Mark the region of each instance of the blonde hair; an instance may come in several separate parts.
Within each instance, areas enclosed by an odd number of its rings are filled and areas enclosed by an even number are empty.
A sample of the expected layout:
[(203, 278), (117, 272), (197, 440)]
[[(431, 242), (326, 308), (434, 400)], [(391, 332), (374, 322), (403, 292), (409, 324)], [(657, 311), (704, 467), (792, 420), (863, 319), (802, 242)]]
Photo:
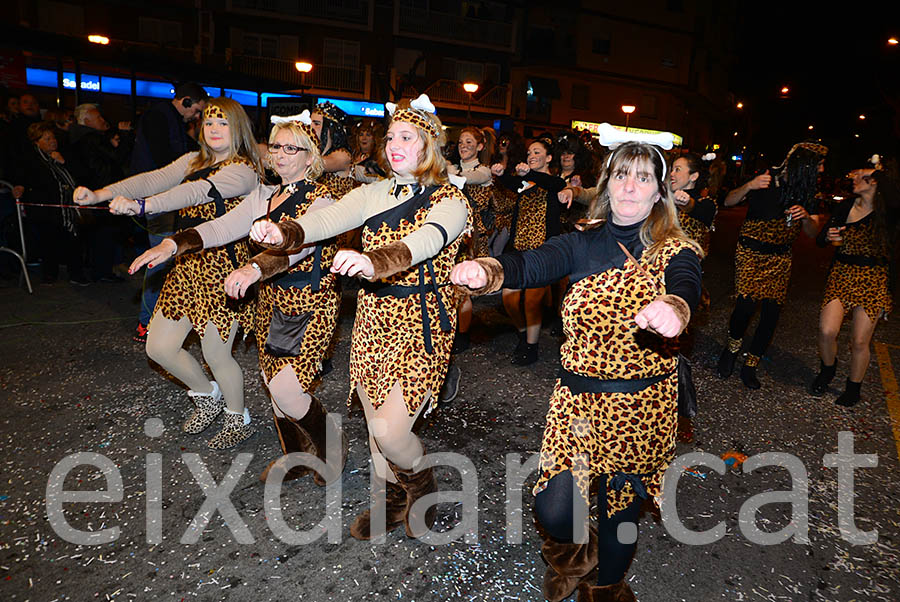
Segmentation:
[(306, 171), (305, 178), (310, 181), (315, 181), (321, 176), (324, 171), (324, 161), (316, 143), (302, 127), (292, 122), (284, 124), (275, 124), (272, 129), (269, 138), (269, 144), (274, 143), (275, 137), (279, 132), (284, 130), (288, 131), (292, 134), (294, 144), (300, 148), (307, 149), (311, 156), (312, 160), (308, 166)]
[[(229, 125), (230, 141), (229, 155), (224, 161), (230, 161), (240, 157), (249, 161), (258, 174), (263, 172), (258, 150), (249, 119), (241, 105), (232, 99), (222, 97), (207, 100), (207, 110), (211, 107), (218, 107), (225, 115)], [(190, 166), (191, 170), (196, 171), (213, 165), (219, 162), (215, 159), (215, 154), (204, 139), (204, 129), (201, 122), (198, 138), (200, 149), (197, 156)]]
[[(435, 137), (417, 125), (405, 120), (403, 122), (408, 123), (415, 129), (419, 138), (424, 144), (421, 158), (412, 174), (418, 183), (426, 186), (431, 185), (443, 185), (449, 183), (446, 161), (441, 150), (447, 142), (447, 138), (440, 120), (436, 115), (418, 110), (414, 110), (420, 117), (429, 120), (439, 134)], [(402, 109), (413, 110), (409, 106), (409, 99), (398, 102), (397, 112)], [(393, 123), (392, 119), (388, 126), (388, 131)], [(386, 159), (386, 143), (384, 153)]]
[(668, 179), (663, 177), (664, 169), (664, 155), (660, 149), (644, 143), (628, 142), (618, 147), (613, 151), (602, 172), (598, 185), (598, 194), (589, 206), (587, 218), (592, 219), (610, 219), (610, 205), (608, 183), (611, 175), (630, 171), (634, 167), (650, 166), (657, 183), (657, 191), (660, 196), (659, 201), (654, 203), (648, 216), (641, 226), (639, 236), (649, 260), (654, 261), (666, 239), (674, 238), (688, 244), (702, 259), (703, 253), (699, 246), (685, 234), (680, 225), (678, 214)]

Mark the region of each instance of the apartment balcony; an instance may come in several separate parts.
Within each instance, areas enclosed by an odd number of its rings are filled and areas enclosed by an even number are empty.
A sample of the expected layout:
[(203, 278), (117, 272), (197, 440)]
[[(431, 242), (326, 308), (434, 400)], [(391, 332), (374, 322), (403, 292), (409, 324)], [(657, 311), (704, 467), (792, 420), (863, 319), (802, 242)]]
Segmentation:
[(240, 55), (232, 58), (232, 70), (251, 76), (282, 81), (292, 89), (303, 89), (308, 92), (315, 93), (319, 91), (336, 92), (355, 97), (368, 98), (371, 86), (371, 68), (368, 64), (362, 68), (351, 68), (322, 65), (314, 65), (312, 71), (304, 74), (297, 71), (293, 61), (278, 59)]
[[(469, 109), (470, 98), (468, 93), (463, 90), (462, 83), (456, 80), (442, 79), (436, 81), (423, 90), (418, 90), (412, 86), (405, 86), (402, 97), (407, 98), (415, 98), (421, 93), (425, 93), (436, 107), (465, 111)], [(499, 85), (491, 88), (483, 94), (473, 94), (471, 101), (471, 109), (476, 112), (503, 115), (510, 115), (511, 103), (510, 87), (506, 85)]]
[(226, 0), (226, 9), (230, 11), (282, 19), (321, 23), (368, 30), (372, 30), (373, 12), (373, 0)]
[(515, 52), (516, 29), (514, 23), (473, 18), (421, 8), (424, 3), (413, 0), (399, 0), (395, 5), (394, 34), (452, 43), (467, 46), (481, 47), (508, 52)]

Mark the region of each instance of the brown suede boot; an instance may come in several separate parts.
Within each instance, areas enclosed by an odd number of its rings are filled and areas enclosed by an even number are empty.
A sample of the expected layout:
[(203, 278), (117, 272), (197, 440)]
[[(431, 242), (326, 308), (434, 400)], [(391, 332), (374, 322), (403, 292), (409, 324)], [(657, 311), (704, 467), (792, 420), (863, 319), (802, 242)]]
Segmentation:
[(589, 529), (589, 540), (587, 544), (565, 543), (557, 542), (544, 533), (542, 528), (538, 530), (544, 540), (541, 551), (548, 568), (545, 574), (542, 588), (545, 598), (551, 602), (558, 602), (569, 597), (582, 582), (591, 580), (592, 572), (596, 569), (598, 562), (598, 538), (596, 530), (592, 525)]
[(578, 602), (638, 602), (632, 589), (623, 581), (611, 585), (601, 586), (591, 585), (587, 583), (581, 583), (578, 587), (578, 594), (577, 598)]
[(373, 533), (371, 522), (372, 509), (367, 509), (356, 518), (350, 529), (351, 536), (359, 540), (369, 540), (375, 537), (391, 531), (402, 525), (406, 514), (406, 493), (400, 485), (380, 479), (375, 479), (372, 484), (376, 498), (375, 504), (385, 504), (385, 533)]
[[(303, 452), (314, 454), (315, 450), (305, 432), (294, 421), (287, 417), (279, 417), (273, 413), (273, 417), (280, 444), (284, 455), (296, 452)], [(287, 481), (299, 478), (310, 472), (310, 468), (300, 465), (288, 470), (283, 480)], [(282, 461), (283, 456), (269, 463), (259, 477), (260, 481), (265, 482), (270, 471), (276, 463)]]
[[(326, 434), (328, 429), (332, 429), (337, 434), (338, 426), (328, 417), (324, 408), (315, 396), (311, 396), (311, 401), (308, 413), (296, 422), (306, 433), (314, 449), (313, 454), (326, 463)], [(346, 434), (341, 429), (340, 434), (341, 455), (339, 465), (327, 467), (326, 474), (313, 473), (316, 485), (323, 486), (340, 477), (345, 464), (348, 452), (348, 440)]]
[(429, 506), (422, 517), (419, 511), (414, 513), (410, 512), (413, 505), (417, 500), (426, 495), (437, 491), (437, 484), (431, 467), (415, 472), (411, 469), (402, 469), (388, 460), (389, 465), (400, 485), (406, 491), (406, 510), (404, 519), (407, 536), (411, 538), (417, 538), (423, 536), (424, 532), (414, 532), (409, 519), (417, 516), (423, 518), (425, 524), (429, 531), (435, 522), (436, 509), (434, 505)]

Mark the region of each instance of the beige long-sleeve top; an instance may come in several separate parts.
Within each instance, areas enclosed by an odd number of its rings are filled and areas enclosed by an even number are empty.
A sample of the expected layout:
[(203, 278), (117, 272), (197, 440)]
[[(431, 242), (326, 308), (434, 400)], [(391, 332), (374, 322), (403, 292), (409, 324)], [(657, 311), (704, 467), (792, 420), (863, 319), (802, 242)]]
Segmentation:
[(457, 175), (465, 178), (466, 184), (473, 185), (489, 186), (492, 182), (492, 175), (489, 167), (480, 164), (477, 157), (469, 161), (461, 161), (460, 166), (452, 165), (448, 165), (448, 174)]
[(162, 213), (209, 202), (210, 181), (214, 184), (224, 199), (246, 195), (257, 186), (259, 179), (254, 169), (245, 163), (239, 162), (227, 163), (208, 177), (209, 182), (202, 180), (183, 182), (184, 178), (191, 173), (190, 164), (197, 157), (198, 152), (189, 152), (160, 169), (138, 174), (104, 188), (116, 196), (121, 196), (132, 199), (145, 198), (145, 214)]
[[(201, 235), (205, 249), (224, 245), (247, 236), (254, 221), (267, 215), (268, 209), (268, 201), (275, 193), (278, 187), (259, 184), (236, 207), (224, 215), (196, 226), (195, 230)], [(293, 265), (307, 256), (314, 250), (315, 245), (308, 245), (298, 253), (289, 256), (289, 264)], [(317, 211), (333, 204), (333, 199), (326, 197), (321, 197), (314, 200), (308, 212)]]
[[(361, 186), (347, 193), (340, 202), (313, 213), (309, 213), (296, 220), (304, 230), (304, 241), (317, 242), (361, 226), (368, 218), (398, 206), (413, 196), (412, 192), (403, 193), (399, 199), (390, 194), (395, 185), (411, 184), (413, 188), (418, 186), (413, 178), (401, 178), (396, 176), (378, 182)], [(402, 238), (401, 242), (409, 248), (413, 266), (436, 255), (446, 243), (454, 240), (464, 231), (468, 210), (464, 195), (454, 187), (452, 194), (438, 200), (429, 211), (426, 221), (441, 227), (423, 227)], [(441, 230), (446, 233), (446, 242)]]

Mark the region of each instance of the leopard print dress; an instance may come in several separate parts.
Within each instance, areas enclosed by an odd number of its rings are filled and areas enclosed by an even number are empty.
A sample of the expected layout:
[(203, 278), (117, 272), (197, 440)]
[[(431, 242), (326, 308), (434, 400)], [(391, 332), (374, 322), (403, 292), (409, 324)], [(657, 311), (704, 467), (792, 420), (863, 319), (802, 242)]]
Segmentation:
[[(663, 377), (652, 385), (633, 393), (575, 393), (558, 379), (551, 397), (540, 455), (540, 471), (534, 494), (541, 492), (553, 477), (569, 470), (586, 499), (594, 477), (607, 475), (612, 482), (617, 474), (634, 475), (640, 479), (649, 496), (659, 496), (662, 489), (662, 477), (674, 457), (677, 427), (677, 342), (638, 328), (634, 321), (635, 314), (665, 291), (664, 272), (672, 258), (690, 245), (681, 240), (669, 239), (652, 262), (646, 259), (646, 252), (638, 261), (657, 283), (658, 291), (629, 261), (621, 268), (614, 267), (574, 282), (563, 300), (562, 316), (566, 340), (561, 349), (561, 368), (577, 375), (605, 380)], [(629, 480), (619, 490), (607, 483), (607, 516), (623, 510), (635, 499), (636, 491)]]
[[(170, 320), (177, 321), (186, 315), (201, 339), (209, 323), (215, 326), (224, 344), (228, 339), (233, 323), (237, 320), (246, 333), (254, 326), (254, 304), (246, 300), (233, 300), (225, 294), (224, 281), (233, 270), (250, 260), (247, 239), (228, 245), (207, 249), (201, 252), (181, 255), (175, 258), (173, 267), (167, 275), (155, 307), (155, 312)], [(210, 201), (204, 204), (179, 209), (176, 225), (179, 230), (219, 217), (237, 206), (243, 198), (239, 197), (225, 199), (213, 188), (210, 192)], [(244, 158), (236, 158), (187, 175), (183, 181), (194, 181), (207, 178), (231, 164), (253, 164)]]
[(746, 219), (741, 227), (735, 256), (735, 282), (737, 294), (756, 300), (772, 299), (781, 305), (785, 301), (790, 277), (792, 258), (791, 248), (800, 232), (801, 224), (795, 220), (788, 226), (783, 218), (765, 220)]
[[(714, 226), (707, 224), (690, 213), (679, 210), (678, 214), (681, 227), (687, 236), (699, 244), (704, 253), (704, 257), (709, 254), (711, 236)], [(704, 197), (695, 201), (697, 203), (711, 204), (713, 208), (712, 221), (714, 221), (717, 212), (715, 208), (715, 202), (709, 197)]]
[(485, 222), (485, 218), (492, 222), (491, 207), (491, 202), (493, 195), (493, 185), (488, 186), (467, 184), (463, 189), (470, 200), (472, 206), (473, 228), (472, 249), (470, 254), (474, 257), (485, 257), (489, 256), (488, 242), (494, 230), (493, 222), (489, 227)]
[[(264, 282), (259, 289), (256, 316), (256, 334), (260, 368), (268, 382), (287, 365), (292, 368), (303, 390), (309, 391), (336, 327), (341, 300), (340, 293), (336, 286), (336, 276), (330, 272), (330, 267), (337, 250), (334, 240), (320, 244), (317, 251), (301, 260), (283, 275)], [(266, 343), (275, 307), (287, 316), (309, 315), (309, 320), (301, 336), (302, 342), (299, 354), (285, 357), (274, 356), (266, 351)], [(304, 215), (317, 198), (331, 196), (329, 189), (320, 183), (311, 185), (307, 183), (270, 213), (272, 221), (284, 221), (294, 219)]]
[(892, 310), (892, 296), (890, 292), (889, 255), (877, 245), (872, 213), (855, 222), (845, 223), (846, 228), (842, 233), (842, 243), (836, 253), (828, 277), (822, 307), (835, 299), (841, 300), (845, 315), (856, 306), (862, 307), (869, 318), (873, 323)]
[(515, 192), (510, 190), (503, 186), (497, 184), (495, 175), (494, 182), (490, 188), (492, 192), (491, 203), (495, 220), (495, 229), (498, 231), (511, 228), (513, 215), (517, 200), (517, 196)]
[[(358, 296), (356, 317), (353, 329), (350, 358), (351, 403), (356, 384), (360, 384), (376, 411), (384, 402), (395, 383), (399, 383), (410, 416), (414, 416), (424, 402), (429, 401), (425, 414), (436, 406), (436, 394), (440, 389), (447, 369), (456, 328), (458, 295), (455, 287), (449, 285), (449, 276), (463, 240), (462, 235), (444, 246), (433, 258), (387, 278), (362, 287)], [(399, 240), (422, 227), (432, 206), (443, 199), (453, 198), (469, 204), (460, 190), (450, 184), (437, 187), (429, 187), (398, 206), (369, 218), (363, 227), (362, 240), (364, 251), (374, 250)], [(378, 288), (395, 286), (418, 289), (408, 296), (379, 295)], [(472, 230), (472, 213), (470, 208), (465, 230)], [(424, 300), (418, 290), (425, 290)]]
[(515, 231), (513, 237), (513, 245), (516, 251), (534, 250), (544, 243), (547, 237), (547, 223), (548, 191), (536, 185), (534, 185), (519, 194), (518, 203), (515, 220)]

